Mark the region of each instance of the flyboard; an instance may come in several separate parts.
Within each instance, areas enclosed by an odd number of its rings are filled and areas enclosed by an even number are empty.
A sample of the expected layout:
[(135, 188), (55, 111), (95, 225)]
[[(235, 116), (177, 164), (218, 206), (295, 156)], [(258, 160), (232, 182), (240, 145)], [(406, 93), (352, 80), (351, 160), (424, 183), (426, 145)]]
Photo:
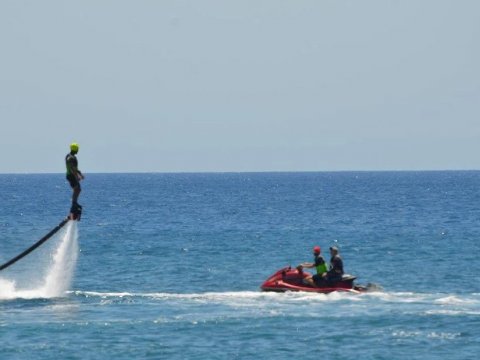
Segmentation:
[(64, 219), (55, 227), (47, 234), (35, 243), (18, 255), (3, 264), (0, 265), (0, 271), (4, 270), (26, 256), (44, 243), (48, 240), (68, 223), (70, 220), (75, 221), (80, 221), (81, 216), (82, 212), (82, 207), (77, 203), (73, 203), (70, 210), (70, 214)]

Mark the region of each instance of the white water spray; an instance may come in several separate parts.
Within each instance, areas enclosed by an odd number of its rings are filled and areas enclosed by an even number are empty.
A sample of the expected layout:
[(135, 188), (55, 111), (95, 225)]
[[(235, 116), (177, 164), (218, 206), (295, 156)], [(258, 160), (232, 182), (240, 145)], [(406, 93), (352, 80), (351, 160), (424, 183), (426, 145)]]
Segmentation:
[(50, 263), (48, 270), (41, 286), (33, 289), (16, 289), (15, 281), (0, 278), (0, 299), (30, 298), (48, 298), (65, 296), (65, 292), (69, 289), (73, 277), (79, 250), (78, 245), (78, 229), (76, 221), (69, 221), (65, 227), (65, 230), (60, 233), (61, 238)]
[(45, 297), (54, 297), (63, 296), (65, 292), (69, 289), (73, 276), (78, 255), (78, 230), (76, 221), (70, 221), (67, 227), (65, 234), (53, 258), (53, 263), (46, 277), (44, 286), (43, 287)]

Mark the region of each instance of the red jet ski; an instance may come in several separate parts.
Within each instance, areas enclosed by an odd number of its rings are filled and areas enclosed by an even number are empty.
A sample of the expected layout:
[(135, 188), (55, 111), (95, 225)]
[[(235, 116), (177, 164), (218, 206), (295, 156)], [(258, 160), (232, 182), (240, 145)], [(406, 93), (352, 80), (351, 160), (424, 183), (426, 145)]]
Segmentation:
[(316, 287), (305, 284), (303, 280), (312, 274), (305, 272), (300, 268), (293, 269), (289, 266), (279, 270), (268, 278), (261, 286), (262, 291), (286, 292), (287, 291), (299, 291), (323, 293), (327, 294), (335, 291), (340, 292), (360, 293), (372, 290), (377, 287), (372, 284), (368, 284), (367, 286), (356, 285), (354, 284), (355, 276), (344, 274), (341, 280), (331, 284), (326, 284), (322, 286)]

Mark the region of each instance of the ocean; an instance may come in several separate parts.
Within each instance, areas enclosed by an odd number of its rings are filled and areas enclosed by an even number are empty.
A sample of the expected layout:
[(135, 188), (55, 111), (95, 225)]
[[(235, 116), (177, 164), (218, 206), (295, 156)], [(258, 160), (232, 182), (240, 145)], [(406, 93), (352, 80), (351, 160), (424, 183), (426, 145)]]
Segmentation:
[[(86, 174), (79, 201), (84, 209), (81, 222), (69, 222), (58, 234), (22, 260), (0, 272), (0, 359), (317, 359), (476, 359), (480, 350), (480, 262), (478, 258), (480, 247), (480, 171), (448, 171), (442, 172), (200, 173), (192, 174)], [(68, 213), (71, 192), (63, 174), (23, 175), (0, 175), (0, 265), (18, 254), (56, 226)], [(383, 287), (381, 291), (359, 295), (342, 293), (323, 294), (262, 292), (259, 287), (268, 276), (282, 267), (312, 260), (312, 246), (319, 245), (327, 257), (329, 245), (339, 246), (346, 272), (357, 276), (357, 284), (375, 283)]]

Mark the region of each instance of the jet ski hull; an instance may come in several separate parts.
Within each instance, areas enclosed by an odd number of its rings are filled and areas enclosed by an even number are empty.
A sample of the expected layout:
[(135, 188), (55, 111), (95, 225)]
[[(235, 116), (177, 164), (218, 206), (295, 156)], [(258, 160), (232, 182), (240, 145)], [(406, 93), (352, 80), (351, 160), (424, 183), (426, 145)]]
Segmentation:
[(362, 286), (358, 286), (354, 284), (355, 277), (351, 275), (343, 275), (342, 280), (332, 283), (328, 283), (322, 286), (311, 286), (305, 283), (304, 279), (312, 275), (299, 269), (293, 269), (289, 266), (278, 271), (267, 279), (261, 286), (262, 291), (286, 292), (287, 291), (299, 291), (320, 293), (343, 292), (356, 293), (356, 294), (367, 291), (367, 287)]

